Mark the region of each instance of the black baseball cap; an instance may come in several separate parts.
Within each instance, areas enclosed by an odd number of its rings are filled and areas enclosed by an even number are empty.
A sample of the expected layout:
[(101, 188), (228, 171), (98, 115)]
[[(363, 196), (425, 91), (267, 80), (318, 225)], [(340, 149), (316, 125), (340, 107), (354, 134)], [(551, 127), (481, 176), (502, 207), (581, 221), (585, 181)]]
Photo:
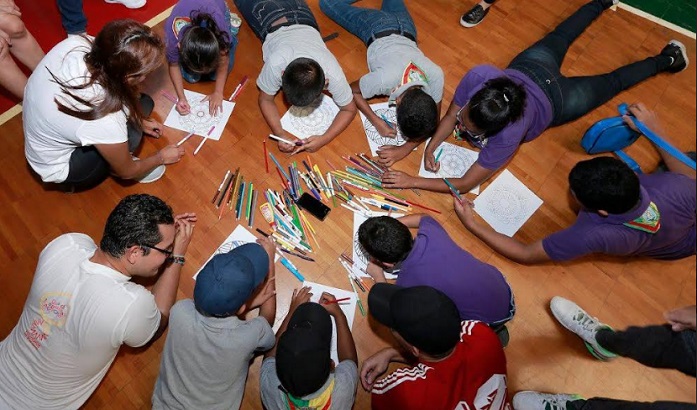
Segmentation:
[(299, 398), (315, 392), (323, 386), (329, 377), (331, 366), (331, 359), (330, 354), (332, 334), (332, 321), (326, 309), (317, 303), (307, 302), (297, 307), (289, 321), (287, 329), (279, 338), (276, 354), (276, 369), (277, 375), (284, 389), (293, 396)]
[(406, 341), (420, 350), (430, 355), (439, 356), (447, 353), (454, 348), (460, 339), (461, 328), (459, 312), (453, 301), (443, 293), (429, 286), (405, 287), (384, 283), (378, 283), (373, 286), (368, 295), (368, 301), (370, 313), (376, 320), (395, 331)]

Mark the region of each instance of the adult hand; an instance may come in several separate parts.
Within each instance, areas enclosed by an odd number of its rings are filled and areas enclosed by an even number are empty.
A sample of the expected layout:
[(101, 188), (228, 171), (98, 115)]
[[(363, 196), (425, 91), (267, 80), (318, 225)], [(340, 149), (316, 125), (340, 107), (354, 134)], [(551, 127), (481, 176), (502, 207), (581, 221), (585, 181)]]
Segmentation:
[(264, 237), (263, 238), (259, 238), (256, 242), (260, 245), (262, 246), (269, 256), (270, 259), (273, 259), (276, 251), (276, 246), (275, 242), (270, 238), (272, 237)]
[(175, 231), (176, 229), (173, 249), (173, 254), (178, 255), (184, 255), (189, 245), (197, 218), (196, 213), (184, 213), (186, 214), (181, 214), (174, 217)]
[(313, 135), (302, 141), (303, 143), (302, 145), (295, 148), (291, 155), (297, 154), (298, 153), (304, 151), (312, 153), (317, 151), (327, 143), (328, 141), (322, 136)]
[(22, 15), (20, 10), (13, 0), (0, 0), (0, 13), (4, 13), (12, 15), (19, 17)]
[[(636, 119), (644, 124), (648, 128), (657, 133), (662, 133), (662, 126), (655, 112), (649, 109), (642, 103), (637, 103), (629, 105), (629, 111)], [(626, 114), (623, 118), (624, 122), (633, 130), (639, 132), (633, 120)]]
[(304, 303), (309, 302), (312, 295), (310, 287), (303, 287), (299, 289), (294, 289), (289, 309), (289, 316), (293, 313), (297, 307)]
[(453, 197), (454, 209), (458, 217), (463, 224), (468, 229), (476, 223), (474, 216), (474, 203), (470, 200), (464, 197), (463, 197), (461, 202), (457, 197)]
[(186, 97), (180, 97), (175, 106), (176, 110), (180, 115), (184, 116), (189, 114), (191, 109), (190, 105), (187, 100)]
[(224, 98), (222, 93), (215, 92), (203, 98), (202, 102), (209, 101), (209, 113), (211, 116), (215, 116), (222, 112), (222, 103)]
[(431, 172), (438, 172), (441, 163), (437, 163), (435, 157), (434, 153), (436, 147), (432, 150), (427, 147), (424, 154), (424, 165), (425, 169)]
[(689, 329), (696, 330), (697, 326), (697, 306), (693, 305), (673, 310), (665, 313), (665, 317), (672, 326), (672, 330), (676, 332)]
[(388, 367), (392, 357), (394, 356), (395, 350), (392, 348), (386, 348), (376, 353), (364, 361), (360, 373), (360, 380), (363, 387), (366, 391), (370, 392), (375, 382), (380, 375), (384, 374)]
[(409, 175), (401, 171), (386, 171), (382, 176), (382, 180), (383, 188), (413, 188), (414, 183), (416, 178)]
[(377, 151), (378, 158), (378, 162), (383, 166), (388, 167), (392, 166), (393, 164), (407, 156), (411, 152), (412, 148), (408, 145), (396, 146), (388, 145), (379, 147)]
[(161, 156), (163, 164), (172, 164), (178, 162), (184, 154), (185, 152), (183, 147), (178, 147), (175, 145), (170, 145), (158, 151), (160, 156)]
[[(292, 144), (288, 144), (280, 141), (279, 140), (278, 145), (280, 151), (286, 153), (292, 153), (298, 146), (299, 145)], [(281, 134), (283, 135), (277, 135), (277, 136), (293, 142), (299, 141), (301, 142), (303, 141), (294, 136), (286, 134)]]
[(151, 118), (143, 120), (143, 132), (147, 135), (149, 135), (155, 138), (160, 138), (161, 134), (162, 136), (163, 125), (157, 121)]
[(344, 314), (340, 307), (338, 303), (335, 302), (336, 298), (334, 295), (327, 292), (323, 292), (319, 300), (319, 302), (325, 309), (330, 315), (336, 318), (336, 317)]

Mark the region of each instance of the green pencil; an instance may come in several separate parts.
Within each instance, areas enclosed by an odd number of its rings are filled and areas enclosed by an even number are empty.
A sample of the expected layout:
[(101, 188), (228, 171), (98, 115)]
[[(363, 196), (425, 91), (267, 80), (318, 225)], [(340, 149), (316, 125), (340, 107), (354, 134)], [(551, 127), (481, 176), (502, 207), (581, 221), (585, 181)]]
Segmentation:
[(246, 219), (248, 219), (249, 221), (251, 210), (251, 206), (253, 195), (253, 184), (251, 181), (249, 184), (249, 188), (247, 201), (246, 210)]
[(440, 156), (441, 158), (441, 154), (442, 154), (444, 149), (441, 146), (441, 148), (437, 154), (435, 158), (435, 163), (437, 164), (439, 161)]
[(361, 300), (360, 299), (356, 288), (354, 283), (351, 278), (350, 275), (347, 275), (350, 284), (352, 288), (356, 298), (359, 309), (362, 315), (362, 316), (366, 316), (366, 313), (363, 305)]

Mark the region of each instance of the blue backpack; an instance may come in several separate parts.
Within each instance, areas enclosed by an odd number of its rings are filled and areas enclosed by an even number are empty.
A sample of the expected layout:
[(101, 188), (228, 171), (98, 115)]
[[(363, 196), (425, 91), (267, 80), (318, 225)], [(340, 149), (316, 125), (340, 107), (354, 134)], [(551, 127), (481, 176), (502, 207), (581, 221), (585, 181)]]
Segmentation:
[(646, 137), (658, 147), (664, 150), (694, 170), (696, 166), (695, 161), (668, 143), (631, 115), (630, 117), (640, 132), (636, 132), (624, 123), (622, 116), (629, 115), (628, 105), (625, 103), (618, 105), (620, 116), (600, 120), (589, 128), (581, 139), (581, 145), (588, 154), (596, 154), (608, 152), (612, 152), (637, 173), (642, 173), (639, 165), (628, 155), (621, 151), (636, 141), (642, 134)]

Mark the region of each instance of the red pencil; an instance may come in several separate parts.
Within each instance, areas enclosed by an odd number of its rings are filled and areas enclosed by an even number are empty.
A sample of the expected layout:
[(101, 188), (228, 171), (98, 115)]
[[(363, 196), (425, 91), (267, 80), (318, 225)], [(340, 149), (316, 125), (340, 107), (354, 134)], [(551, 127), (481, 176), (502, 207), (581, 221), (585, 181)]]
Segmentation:
[(282, 183), (282, 186), (286, 189), (288, 189), (288, 186), (285, 179), (281, 173), (279, 169), (280, 168), (276, 168), (277, 172)]
[(268, 154), (266, 143), (266, 142), (265, 138), (263, 141), (264, 157), (265, 161), (265, 165), (266, 173), (269, 173)]
[(341, 298), (330, 301), (323, 301), (319, 304), (326, 305), (330, 304), (339, 303), (345, 301), (347, 301), (351, 299), (351, 297), (344, 297), (346, 298)]

